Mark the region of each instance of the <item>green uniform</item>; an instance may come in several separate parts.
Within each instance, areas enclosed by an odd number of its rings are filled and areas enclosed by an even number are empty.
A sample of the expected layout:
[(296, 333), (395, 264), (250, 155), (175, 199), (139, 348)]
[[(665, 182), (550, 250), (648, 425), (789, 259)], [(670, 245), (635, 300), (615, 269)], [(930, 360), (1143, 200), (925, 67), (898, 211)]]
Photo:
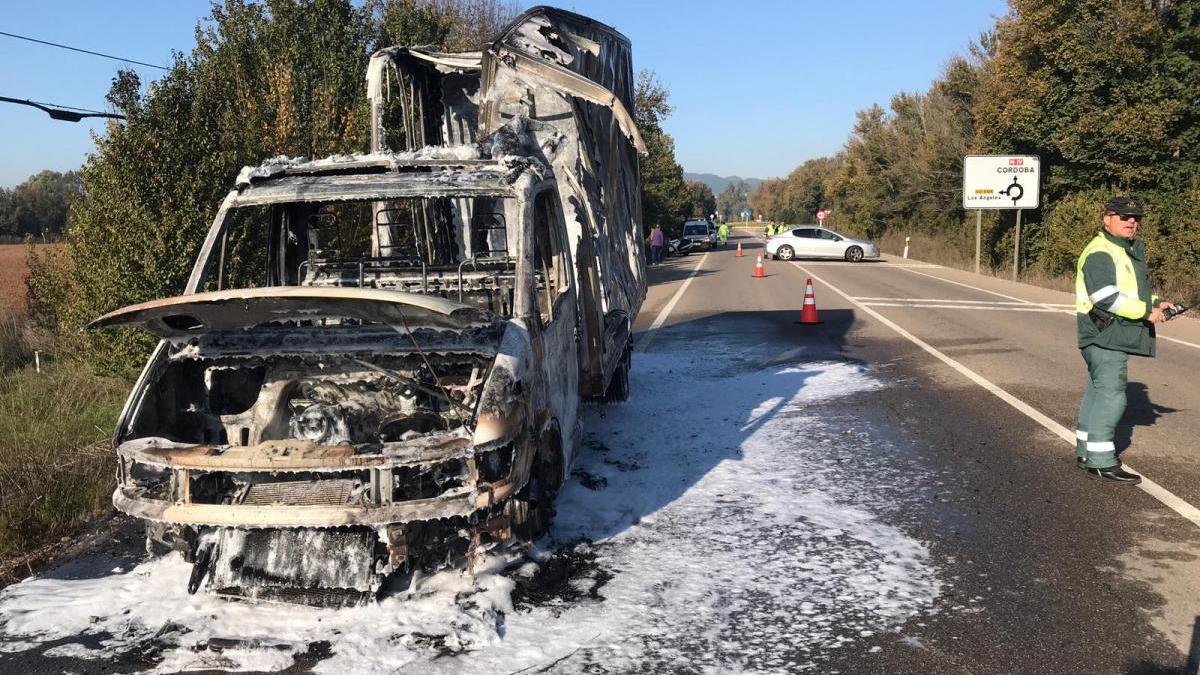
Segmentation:
[[(1157, 302), (1157, 297), (1152, 294), (1149, 273), (1145, 260), (1144, 244), (1139, 240), (1132, 241), (1101, 231), (1084, 249), (1077, 263), (1076, 296), (1078, 343), (1088, 369), (1087, 386), (1080, 410), (1077, 429), (1077, 456), (1084, 458), (1089, 468), (1106, 468), (1120, 464), (1115, 455), (1114, 432), (1126, 406), (1127, 363), (1129, 354), (1153, 357), (1155, 353), (1155, 329), (1148, 319)], [(1089, 314), (1095, 307), (1112, 315), (1112, 323), (1101, 330)]]
[(718, 234), (721, 245), (726, 245), (729, 233), (729, 227), (727, 223), (723, 223), (718, 226)]

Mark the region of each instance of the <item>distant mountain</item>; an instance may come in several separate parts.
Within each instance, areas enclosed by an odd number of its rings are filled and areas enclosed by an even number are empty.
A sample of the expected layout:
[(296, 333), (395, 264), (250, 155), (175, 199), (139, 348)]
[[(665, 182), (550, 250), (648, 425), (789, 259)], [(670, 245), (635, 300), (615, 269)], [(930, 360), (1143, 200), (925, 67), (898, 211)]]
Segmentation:
[(703, 183), (712, 189), (714, 195), (718, 195), (727, 185), (738, 180), (745, 180), (749, 187), (752, 189), (764, 181), (763, 179), (755, 178), (741, 178), (737, 176), (724, 177), (706, 173), (696, 173), (684, 172), (683, 176), (685, 180), (698, 181)]

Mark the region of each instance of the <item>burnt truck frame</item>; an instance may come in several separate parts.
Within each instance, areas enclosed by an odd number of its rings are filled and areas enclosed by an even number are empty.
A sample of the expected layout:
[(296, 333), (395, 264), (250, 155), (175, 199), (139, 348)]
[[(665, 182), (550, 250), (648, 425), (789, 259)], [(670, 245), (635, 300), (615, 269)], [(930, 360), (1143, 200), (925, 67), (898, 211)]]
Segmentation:
[(148, 547), (179, 550), (194, 565), (188, 591), (202, 588), (229, 597), (329, 604), (363, 603), (384, 590), (411, 587), (422, 574), (470, 562), (493, 544), (538, 537), (554, 517), (554, 500), (581, 442), (580, 400), (621, 401), (628, 395), (632, 321), (645, 297), (638, 154), (644, 150), (629, 112), (633, 96), (629, 41), (611, 28), (570, 12), (539, 6), (522, 14), (481, 52), (448, 55), (415, 48), (389, 48), (373, 55), (366, 78), (372, 113), (372, 153), (317, 160), (277, 158), (243, 171), (219, 208), (181, 296), (133, 305), (98, 318), (89, 327), (135, 326), (161, 338), (121, 413), (113, 440), (119, 463), (114, 506), (147, 522)]

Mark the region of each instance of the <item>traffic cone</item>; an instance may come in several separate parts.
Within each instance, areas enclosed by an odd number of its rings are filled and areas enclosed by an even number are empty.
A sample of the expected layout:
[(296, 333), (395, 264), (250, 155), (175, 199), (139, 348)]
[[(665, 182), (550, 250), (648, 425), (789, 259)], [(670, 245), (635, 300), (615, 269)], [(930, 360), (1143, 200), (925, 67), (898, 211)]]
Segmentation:
[(752, 277), (755, 278), (762, 278), (766, 277), (763, 262), (763, 260), (761, 253), (757, 258), (755, 268)]
[(818, 314), (812, 282), (812, 279), (808, 279), (806, 283), (805, 295), (803, 302), (801, 318), (799, 324), (818, 324), (822, 322), (818, 319)]
[(737, 245), (736, 257), (743, 257), (744, 255), (742, 250), (742, 246), (740, 240)]

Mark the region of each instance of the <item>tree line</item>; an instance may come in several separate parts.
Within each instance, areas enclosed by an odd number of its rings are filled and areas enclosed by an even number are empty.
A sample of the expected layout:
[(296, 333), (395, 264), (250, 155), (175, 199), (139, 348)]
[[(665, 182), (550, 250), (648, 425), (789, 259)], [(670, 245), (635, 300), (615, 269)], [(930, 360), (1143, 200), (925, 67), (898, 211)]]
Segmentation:
[(0, 243), (15, 243), (29, 237), (43, 241), (59, 239), (66, 227), (68, 211), (71, 203), (83, 190), (82, 178), (79, 171), (58, 172), (40, 171), (12, 189), (0, 188)]
[[(1200, 290), (1193, 278), (1200, 267), (1200, 230), (1195, 223), (1200, 191), (1200, 4), (1186, 0), (1009, 0), (1009, 12), (949, 63), (926, 92), (895, 94), (886, 109), (877, 104), (858, 112), (850, 137), (838, 154), (806, 161), (787, 176), (765, 182), (748, 197), (754, 212), (786, 222), (815, 222), (815, 210), (831, 207), (835, 227), (874, 238), (893, 232), (930, 234), (960, 246), (963, 260), (974, 257), (973, 216), (962, 211), (962, 157), (968, 154), (1031, 154), (1040, 156), (1042, 169), (1042, 207), (1023, 213), (1021, 266), (1051, 275), (1070, 273), (1079, 250), (1099, 227), (1101, 205), (1111, 194), (1128, 194), (1144, 203), (1147, 213), (1142, 229), (1158, 285), (1190, 296)], [(984, 263), (996, 267), (1011, 265), (1015, 212), (984, 212)]]
[(662, 123), (674, 110), (669, 101), (669, 92), (651, 69), (639, 72), (635, 90), (635, 119), (648, 152), (641, 164), (643, 224), (647, 234), (654, 225), (661, 225), (668, 235), (680, 236), (683, 222), (690, 218), (707, 218), (717, 212), (717, 200), (710, 187), (699, 181), (684, 180), (682, 168), (676, 158), (674, 140), (662, 127)]

